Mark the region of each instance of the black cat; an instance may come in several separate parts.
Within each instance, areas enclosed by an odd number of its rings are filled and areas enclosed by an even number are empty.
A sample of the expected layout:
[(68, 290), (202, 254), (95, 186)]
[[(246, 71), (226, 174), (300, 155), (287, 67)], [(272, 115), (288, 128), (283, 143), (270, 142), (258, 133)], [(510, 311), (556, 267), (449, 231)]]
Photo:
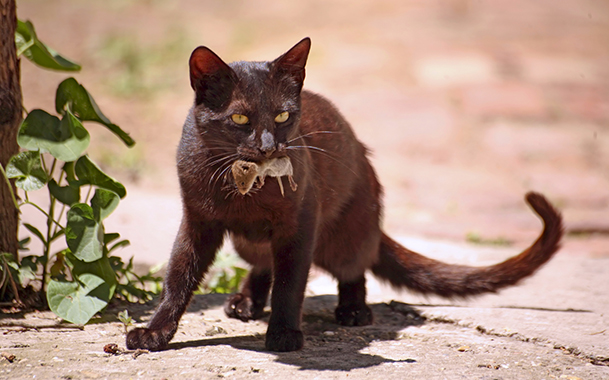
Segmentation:
[[(128, 333), (128, 348), (164, 349), (175, 334), (180, 318), (228, 232), (237, 251), (253, 267), (241, 291), (230, 297), (225, 307), (228, 316), (246, 320), (260, 318), (271, 288), (271, 313), (266, 339), (266, 349), (274, 351), (292, 351), (303, 347), (303, 335), (300, 329), (303, 298), (311, 263), (325, 269), (339, 281), (339, 302), (335, 313), (338, 323), (345, 325), (368, 325), (374, 318), (366, 302), (365, 274), (367, 270), (396, 287), (448, 297), (461, 297), (496, 291), (532, 274), (558, 250), (563, 228), (560, 213), (540, 194), (530, 192), (525, 199), (543, 219), (545, 229), (536, 242), (522, 253), (499, 264), (480, 268), (446, 264), (426, 258), (401, 246), (382, 232), (379, 226), (381, 211), (381, 187), (366, 156), (367, 150), (356, 138), (348, 123), (328, 100), (302, 89), (311, 40), (306, 38), (273, 62), (237, 62), (227, 65), (207, 47), (196, 48), (190, 59), (190, 78), (196, 97), (185, 123), (178, 153), (178, 169), (183, 201), (183, 219), (173, 247), (160, 304), (147, 328), (137, 328)], [(237, 192), (230, 168), (236, 160), (262, 164), (286, 156), (291, 160), (296, 188), (284, 192), (275, 180), (244, 194)], [(288, 178), (280, 177), (288, 189)]]

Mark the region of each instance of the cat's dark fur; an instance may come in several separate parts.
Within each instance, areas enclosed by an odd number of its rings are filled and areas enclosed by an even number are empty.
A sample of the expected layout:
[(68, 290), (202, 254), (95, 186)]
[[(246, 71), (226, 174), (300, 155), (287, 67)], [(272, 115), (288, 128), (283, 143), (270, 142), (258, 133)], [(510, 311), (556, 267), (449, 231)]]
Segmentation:
[[(381, 211), (381, 187), (367, 157), (367, 150), (356, 138), (347, 122), (328, 100), (302, 89), (310, 43), (308, 37), (273, 62), (237, 62), (227, 65), (208, 48), (198, 47), (189, 59), (191, 83), (196, 95), (195, 103), (186, 120), (178, 152), (178, 168), (183, 200), (183, 218), (170, 259), (160, 304), (147, 328), (137, 328), (128, 333), (128, 348), (164, 349), (177, 331), (178, 322), (227, 233), (231, 236), (237, 251), (253, 267), (241, 291), (230, 297), (224, 307), (228, 316), (246, 321), (261, 317), (271, 288), (271, 312), (266, 339), (266, 348), (275, 351), (292, 351), (303, 347), (303, 335), (300, 329), (303, 298), (310, 266), (314, 264), (326, 270), (339, 281), (339, 301), (335, 314), (338, 323), (345, 325), (368, 325), (374, 318), (366, 302), (365, 274), (367, 270), (396, 287), (448, 297), (464, 297), (497, 290), (516, 283), (533, 273), (557, 251), (562, 234), (562, 217), (541, 194), (529, 193), (525, 199), (544, 221), (544, 232), (530, 248), (500, 264), (481, 268), (446, 264), (424, 257), (401, 246), (382, 232), (379, 226)], [(297, 188), (282, 195), (276, 182), (272, 180), (242, 196), (237, 190), (230, 174), (231, 165), (236, 159), (256, 162), (288, 155), (291, 159)], [(232, 114), (246, 115), (250, 123), (238, 124), (230, 118)], [(289, 112), (289, 120), (277, 124), (273, 118), (285, 111)]]

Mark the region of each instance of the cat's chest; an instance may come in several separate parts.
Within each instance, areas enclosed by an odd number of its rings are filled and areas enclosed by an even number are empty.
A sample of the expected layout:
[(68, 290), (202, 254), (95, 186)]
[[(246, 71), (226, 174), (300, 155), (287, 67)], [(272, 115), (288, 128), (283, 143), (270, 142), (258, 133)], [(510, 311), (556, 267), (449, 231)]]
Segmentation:
[(227, 197), (216, 197), (210, 206), (213, 211), (214, 219), (221, 221), (229, 231), (242, 235), (253, 241), (269, 240), (274, 233), (289, 233), (296, 228), (297, 218), (299, 208), (297, 200), (297, 195), (289, 190), (282, 195), (277, 183), (268, 183), (262, 188), (244, 195), (234, 193)]

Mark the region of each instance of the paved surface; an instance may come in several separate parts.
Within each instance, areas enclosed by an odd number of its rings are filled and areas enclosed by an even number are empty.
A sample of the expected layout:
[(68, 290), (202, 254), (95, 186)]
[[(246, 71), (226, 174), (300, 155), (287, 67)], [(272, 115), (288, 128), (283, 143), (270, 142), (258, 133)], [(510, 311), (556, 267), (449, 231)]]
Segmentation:
[[(472, 301), (450, 302), (433, 298), (420, 298), (407, 293), (397, 294), (370, 278), (369, 285), (369, 301), (375, 314), (375, 325), (345, 329), (333, 323), (333, 309), (336, 305), (335, 284), (324, 274), (314, 272), (308, 289), (303, 326), (307, 345), (300, 352), (277, 354), (263, 351), (266, 320), (246, 323), (226, 318), (221, 309), (224, 295), (197, 296), (182, 319), (178, 333), (167, 351), (141, 354), (135, 358), (133, 353), (111, 354), (102, 352), (104, 345), (113, 343), (124, 349), (124, 333), (122, 325), (116, 321), (116, 314), (126, 308), (140, 322), (146, 322), (155, 305), (115, 305), (100, 319), (80, 330), (57, 326), (58, 322), (49, 312), (10, 316), (5, 314), (0, 321), (4, 326), (0, 349), (4, 358), (0, 363), (0, 379), (132, 379), (267, 378), (290, 377), (308, 379), (322, 378), (351, 379), (387, 378), (464, 379), (602, 379), (609, 378), (609, 303), (606, 296), (609, 262), (607, 257), (583, 257), (564, 250), (535, 276), (520, 286)], [(478, 248), (416, 239), (401, 239), (410, 246), (428, 250), (435, 257), (459, 263), (466, 249), (472, 259), (480, 263), (500, 259), (512, 253), (505, 249)], [(13, 354), (13, 363), (7, 360)]]

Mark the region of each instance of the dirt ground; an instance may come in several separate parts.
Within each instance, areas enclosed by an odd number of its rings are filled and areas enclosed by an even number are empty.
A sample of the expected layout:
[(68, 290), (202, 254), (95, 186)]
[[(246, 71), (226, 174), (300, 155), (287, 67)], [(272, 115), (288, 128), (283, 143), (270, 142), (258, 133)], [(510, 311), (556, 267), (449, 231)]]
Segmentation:
[[(432, 299), (413, 299), (411, 295), (397, 293), (369, 278), (368, 297), (376, 322), (366, 327), (343, 328), (334, 322), (333, 311), (336, 305), (335, 285), (327, 275), (317, 274), (309, 284), (303, 318), (305, 349), (291, 353), (272, 353), (264, 351), (264, 336), (269, 313), (260, 321), (245, 323), (227, 318), (222, 309), (225, 295), (197, 295), (182, 319), (176, 336), (166, 351), (153, 353), (124, 350), (124, 326), (117, 319), (117, 314), (127, 309), (140, 327), (148, 321), (156, 305), (113, 304), (104, 315), (81, 329), (61, 323), (51, 312), (6, 315), (2, 320), (2, 338), (0, 348), (0, 379), (183, 379), (240, 378), (365, 379), (540, 379), (601, 380), (609, 377), (609, 346), (606, 335), (609, 322), (609, 301), (606, 296), (606, 260), (561, 255), (524, 284), (501, 293), (469, 301), (449, 302)], [(463, 246), (408, 240), (409, 245), (425, 244), (430, 251), (439, 250), (457, 255)], [(504, 250), (469, 247), (482, 263), (489, 254), (497, 259), (509, 254)], [(114, 352), (104, 352), (115, 344)]]
[[(18, 16), (33, 22), (41, 39), (84, 67), (75, 77), (90, 91), (105, 114), (134, 137), (137, 147), (128, 149), (102, 127), (91, 125), (92, 142), (89, 153), (103, 168), (127, 184), (129, 194), (105, 225), (133, 243), (119, 253), (147, 266), (166, 261), (182, 214), (173, 159), (184, 119), (192, 101), (186, 62), (194, 47), (205, 44), (226, 60), (267, 60), (275, 58), (306, 35), (313, 41), (305, 86), (331, 99), (349, 120), (360, 139), (370, 147), (372, 160), (385, 190), (385, 229), (395, 237), (414, 237), (455, 246), (477, 236), (484, 242), (503, 242), (513, 254), (535, 238), (540, 226), (522, 201), (527, 190), (544, 192), (564, 213), (568, 233), (561, 254), (583, 262), (609, 276), (609, 78), (609, 3), (590, 0), (540, 1), (408, 0), (350, 1), (345, 0), (285, 2), (266, 0), (245, 1), (75, 0), (19, 0)], [(138, 356), (103, 354), (104, 343), (122, 343), (122, 327), (110, 315), (81, 331), (51, 328), (22, 332), (10, 327), (0, 339), (1, 350), (9, 354), (22, 344), (34, 351), (58, 353), (46, 363), (18, 356), (19, 365), (3, 360), (1, 378), (175, 378), (296, 376), (306, 378), (404, 378), (404, 370), (413, 378), (422, 378), (418, 363), (431, 354), (446, 358), (430, 378), (567, 378), (596, 379), (607, 373), (601, 367), (542, 342), (523, 345), (508, 336), (487, 335), (458, 324), (443, 322), (431, 316), (421, 325), (414, 312), (379, 302), (372, 306), (382, 324), (346, 331), (330, 322), (332, 313), (325, 297), (309, 299), (307, 348), (301, 352), (277, 355), (262, 352), (264, 323), (241, 324), (222, 317), (217, 296), (199, 296), (184, 320), (183, 338), (168, 351)], [(44, 71), (22, 61), (22, 80), (25, 108), (53, 110), (55, 87), (68, 75)], [(458, 263), (475, 264), (497, 261), (494, 251), (484, 256), (450, 248), (447, 252), (421, 252)], [(568, 308), (572, 289), (558, 281), (548, 308)], [(56, 323), (48, 313), (23, 316), (28, 323)], [(146, 317), (153, 306), (142, 307), (135, 317)], [(591, 287), (581, 293), (606, 295)], [(459, 337), (477, 344), (463, 348)], [(421, 302), (417, 297), (405, 298), (403, 302)], [(0, 322), (13, 320), (8, 315), (0, 315)], [(501, 359), (508, 350), (510, 363)]]

